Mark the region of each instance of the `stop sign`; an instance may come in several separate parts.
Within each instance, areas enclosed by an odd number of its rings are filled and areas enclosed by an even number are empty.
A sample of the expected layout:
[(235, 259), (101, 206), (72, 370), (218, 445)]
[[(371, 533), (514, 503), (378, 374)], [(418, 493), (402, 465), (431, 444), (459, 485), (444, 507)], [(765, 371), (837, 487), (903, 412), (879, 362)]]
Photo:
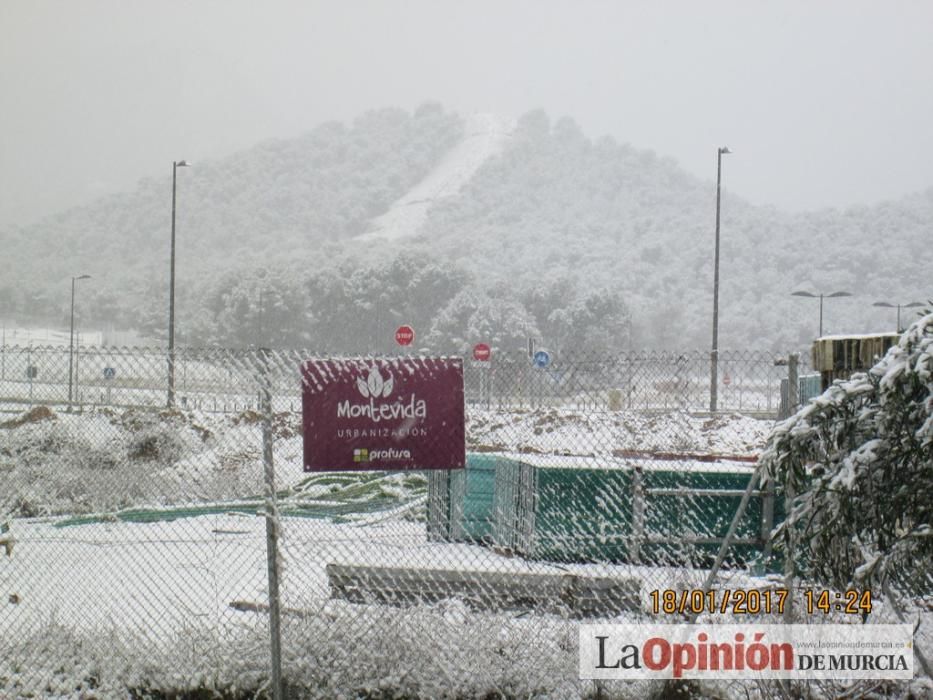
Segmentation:
[(402, 325), (395, 331), (395, 339), (398, 344), (402, 346), (407, 346), (412, 344), (414, 337), (414, 331), (410, 325)]
[(491, 350), (488, 344), (482, 343), (477, 343), (473, 349), (473, 358), (478, 361), (489, 361), (491, 354)]

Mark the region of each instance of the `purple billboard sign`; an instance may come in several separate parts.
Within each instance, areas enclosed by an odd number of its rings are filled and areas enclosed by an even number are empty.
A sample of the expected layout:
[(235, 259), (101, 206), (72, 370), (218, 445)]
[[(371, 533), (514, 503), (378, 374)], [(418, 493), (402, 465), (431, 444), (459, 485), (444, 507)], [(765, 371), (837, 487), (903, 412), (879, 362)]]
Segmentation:
[(304, 471), (342, 471), (460, 469), (465, 467), (464, 390), (462, 360), (458, 358), (404, 358), (382, 359), (361, 358), (308, 360), (302, 366)]

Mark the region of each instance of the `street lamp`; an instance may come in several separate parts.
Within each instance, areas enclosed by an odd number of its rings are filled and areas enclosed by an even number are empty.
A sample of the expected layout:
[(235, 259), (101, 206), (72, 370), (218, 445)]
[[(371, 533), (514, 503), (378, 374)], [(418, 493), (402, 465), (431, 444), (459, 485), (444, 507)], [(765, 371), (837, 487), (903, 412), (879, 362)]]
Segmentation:
[(174, 406), (175, 384), (174, 339), (175, 331), (175, 234), (177, 168), (182, 167), (190, 167), (191, 163), (185, 160), (173, 161), (172, 207), (171, 232), (170, 277), (169, 324), (168, 386), (167, 405), (170, 409)]
[(79, 280), (90, 279), (91, 277), (87, 274), (71, 278), (71, 309), (70, 332), (69, 372), (68, 403), (68, 412), (72, 410), (73, 395), (74, 339), (74, 330), (75, 288), (75, 283)]
[(717, 180), (716, 203), (715, 240), (714, 286), (713, 321), (710, 381), (710, 412), (715, 412), (717, 408), (718, 376), (718, 312), (719, 278), (720, 240), (721, 166), (723, 155), (733, 153), (728, 147), (719, 147), (717, 151)]
[(823, 298), (835, 298), (852, 296), (852, 294), (844, 291), (839, 291), (829, 294), (815, 294), (804, 291), (795, 291), (790, 295), (813, 298), (820, 298), (819, 337), (823, 337)]
[(924, 306), (924, 304), (920, 302), (913, 302), (906, 304), (894, 304), (882, 301), (880, 302), (876, 302), (872, 305), (878, 307), (897, 308), (897, 333), (902, 333), (904, 329), (901, 328), (900, 313), (901, 308), (915, 308)]

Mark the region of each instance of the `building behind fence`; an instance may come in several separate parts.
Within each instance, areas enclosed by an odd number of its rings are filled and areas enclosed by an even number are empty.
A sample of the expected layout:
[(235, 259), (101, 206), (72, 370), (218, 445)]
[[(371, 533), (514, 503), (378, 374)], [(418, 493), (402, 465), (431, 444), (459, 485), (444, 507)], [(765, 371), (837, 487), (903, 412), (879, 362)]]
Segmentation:
[[(279, 681), (289, 697), (645, 696), (659, 685), (578, 681), (577, 630), (581, 622), (667, 622), (653, 607), (663, 591), (779, 587), (786, 567), (770, 536), (786, 511), (782, 494), (756, 479), (755, 460), (782, 406), (788, 412), (804, 394), (806, 367), (767, 353), (720, 353), (718, 413), (709, 414), (709, 355), (705, 352), (557, 358), (546, 368), (533, 368), (525, 355), (499, 353), (488, 363), (465, 362), (468, 468), (452, 472), (304, 473), (302, 459), (300, 363), (311, 353), (190, 350), (175, 355), (176, 406), (168, 410), (165, 350), (3, 348), (0, 403), (7, 414), (0, 431), (0, 697), (186, 693), (200, 689), (274, 696)], [(715, 692), (743, 697), (754, 683), (730, 682)], [(929, 619), (916, 640), (929, 648)], [(716, 622), (735, 621), (726, 613), (703, 618)]]

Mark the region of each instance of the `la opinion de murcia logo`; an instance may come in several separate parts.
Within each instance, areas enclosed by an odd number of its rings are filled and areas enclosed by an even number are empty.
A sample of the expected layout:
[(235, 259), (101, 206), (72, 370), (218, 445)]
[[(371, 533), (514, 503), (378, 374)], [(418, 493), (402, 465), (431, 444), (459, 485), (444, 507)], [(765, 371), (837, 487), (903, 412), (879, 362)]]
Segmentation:
[(361, 376), (356, 379), (356, 388), (364, 399), (369, 399), (369, 403), (358, 403), (352, 404), (348, 399), (337, 403), (337, 418), (357, 418), (365, 416), (376, 422), (386, 420), (402, 418), (426, 418), (426, 401), (417, 399), (413, 393), (405, 404), (400, 397), (393, 403), (376, 403), (376, 399), (388, 398), (394, 389), (394, 380), (391, 374), (384, 380), (378, 367), (372, 366), (365, 380)]

